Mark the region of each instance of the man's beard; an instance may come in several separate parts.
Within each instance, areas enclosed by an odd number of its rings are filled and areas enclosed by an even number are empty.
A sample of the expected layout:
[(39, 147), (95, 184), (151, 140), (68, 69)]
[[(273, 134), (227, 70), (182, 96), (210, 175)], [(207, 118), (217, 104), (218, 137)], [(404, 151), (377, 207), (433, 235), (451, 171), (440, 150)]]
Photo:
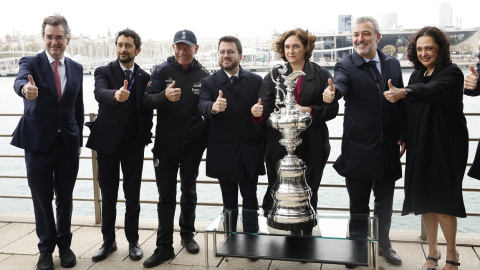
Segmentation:
[(126, 57), (128, 58), (120, 58), (120, 55), (118, 58), (121, 63), (128, 63), (134, 60), (135, 59), (128, 56)]

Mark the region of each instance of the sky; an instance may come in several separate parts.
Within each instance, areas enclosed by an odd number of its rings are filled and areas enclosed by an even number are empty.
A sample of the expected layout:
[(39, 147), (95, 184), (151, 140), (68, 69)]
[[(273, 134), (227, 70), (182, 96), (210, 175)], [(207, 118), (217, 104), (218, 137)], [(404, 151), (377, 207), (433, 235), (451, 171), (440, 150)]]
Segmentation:
[(459, 17), (462, 22), (462, 28), (480, 27), (480, 0), (458, 0), (454, 1), (436, 0), (396, 0), (392, 1), (366, 0), (349, 1), (343, 0), (275, 0), (242, 0), (232, 1), (208, 0), (204, 1), (184, 0), (157, 1), (145, 0), (128, 1), (122, 0), (113, 1), (109, 0), (65, 0), (61, 1), (13, 0), (2, 2), (2, 9), (0, 17), (0, 38), (4, 40), (7, 33), (11, 35), (14, 31), (24, 35), (40, 34), (43, 18), (54, 13), (60, 13), (68, 20), (73, 35), (84, 34), (96, 39), (98, 35), (106, 35), (109, 28), (113, 34), (127, 27), (133, 29), (145, 40), (151, 39), (159, 41), (172, 40), (175, 32), (184, 29), (191, 29), (198, 38), (218, 38), (224, 35), (234, 35), (240, 38), (262, 37), (299, 27), (315, 32), (324, 31), (337, 31), (338, 15), (351, 14), (354, 18), (365, 15), (374, 16), (380, 23), (382, 13), (397, 13), (397, 23), (407, 29), (418, 28), (428, 25), (438, 25), (440, 3), (445, 2), (451, 3), (453, 10), (453, 25)]

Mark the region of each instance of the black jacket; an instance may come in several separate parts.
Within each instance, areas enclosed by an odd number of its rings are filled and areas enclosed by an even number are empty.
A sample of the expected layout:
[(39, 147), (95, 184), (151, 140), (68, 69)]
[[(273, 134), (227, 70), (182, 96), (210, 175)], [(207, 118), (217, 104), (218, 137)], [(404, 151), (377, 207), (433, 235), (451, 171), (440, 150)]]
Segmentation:
[[(320, 168), (319, 175), (314, 175), (320, 183), (321, 174), (326, 163), (330, 152), (329, 133), (327, 126), (325, 122), (335, 118), (338, 112), (339, 106), (337, 100), (329, 104), (323, 102), (323, 91), (328, 85), (328, 79), (332, 77), (329, 72), (324, 68), (314, 63), (306, 61), (304, 71), (306, 75), (304, 76), (300, 95), (299, 106), (312, 106), (313, 121), (310, 127), (301, 133), (302, 142), (297, 148), (300, 154), (300, 158), (304, 160), (307, 166), (307, 169)], [(269, 126), (266, 145), (266, 163), (276, 162), (287, 154), (285, 147), (280, 145), (279, 141), (282, 137), (281, 133), (276, 129)], [(259, 96), (262, 100), (264, 107), (263, 116), (266, 121), (275, 108), (275, 94), (276, 96), (275, 84), (272, 80), (269, 72), (263, 80)], [(278, 69), (274, 69), (273, 73), (275, 79), (279, 76)], [(287, 63), (288, 72), (285, 75), (291, 74), (290, 64)], [(284, 79), (282, 77), (279, 82), (283, 83)], [(282, 87), (285, 90), (284, 84)]]
[(468, 154), (468, 132), (465, 117), (463, 113), (463, 83), (464, 79), (462, 71), (453, 63), (441, 69), (435, 69), (430, 78), (425, 78), (424, 74), (427, 69), (415, 70), (411, 75), (408, 86), (412, 90), (412, 94), (407, 101), (408, 124), (407, 129), (407, 141), (405, 180), (405, 197), (402, 214), (407, 214), (413, 211), (417, 214), (422, 214), (431, 212), (461, 217), (466, 216), (462, 193), (462, 183), (466, 167)]
[[(477, 149), (474, 160), (471, 167), (468, 172), (469, 176), (480, 180), (480, 142), (477, 147)], [(472, 90), (465, 89), (464, 94), (470, 96), (479, 96), (480, 94), (480, 83), (477, 82), (477, 86), (476, 89)], [(477, 64), (477, 68), (476, 72), (480, 74), (480, 60)], [(478, 55), (479, 61), (480, 59), (480, 52)]]
[(116, 60), (96, 69), (94, 74), (95, 78), (95, 88), (94, 90), (95, 98), (99, 104), (98, 116), (94, 123), (87, 123), (91, 130), (86, 146), (87, 147), (102, 153), (109, 154), (113, 152), (119, 144), (125, 132), (131, 111), (130, 101), (135, 100), (136, 106), (137, 127), (138, 127), (136, 139), (139, 143), (139, 146), (144, 146), (151, 143), (151, 133), (153, 113), (152, 109), (146, 109), (142, 104), (142, 100), (145, 88), (150, 78), (149, 74), (135, 64), (134, 70), (135, 82), (135, 97), (131, 96), (126, 102), (117, 102), (113, 99), (115, 92), (123, 86), (125, 77), (118, 60)]
[[(187, 145), (198, 142), (205, 143), (206, 137), (206, 127), (204, 122), (197, 109), (198, 100), (201, 84), (201, 79), (209, 75), (208, 71), (195, 59), (187, 70), (184, 70), (181, 65), (177, 62), (174, 56), (171, 56), (163, 63), (155, 67), (145, 91), (143, 102), (146, 107), (152, 109), (157, 109), (157, 116), (156, 135), (153, 152), (157, 154), (162, 151), (181, 151)], [(179, 102), (170, 102), (165, 95), (165, 88), (175, 80), (175, 88), (181, 88), (182, 92)]]
[(343, 96), (345, 101), (343, 133), (341, 153), (334, 165), (335, 170), (341, 175), (353, 180), (394, 181), (400, 179), (402, 175), (399, 154), (400, 149), (397, 143), (399, 140), (406, 141), (405, 101), (401, 100), (393, 104), (386, 100), (383, 93), (389, 89), (387, 80), (391, 79), (393, 85), (399, 88), (403, 88), (403, 81), (401, 68), (398, 60), (384, 54), (377, 50), (380, 59), (382, 72), (380, 81), (375, 80), (373, 71), (363, 58), (355, 52), (345, 57), (335, 65), (334, 78), (333, 82), (339, 98)]
[[(265, 174), (263, 158), (263, 131), (260, 124), (254, 123), (251, 113), (251, 108), (258, 100), (258, 94), (261, 85), (262, 79), (259, 75), (246, 71), (240, 67), (239, 75), (238, 79), (231, 83), (224, 70), (220, 69), (218, 72), (203, 79), (202, 84), (198, 108), (200, 113), (205, 117), (210, 120), (209, 126), (206, 168), (206, 174), (210, 177), (240, 182), (244, 180), (243, 171), (244, 164), (252, 178)], [(227, 107), (225, 111), (217, 114), (211, 114), (211, 107), (218, 97), (220, 89), (222, 90), (223, 96), (227, 101)]]

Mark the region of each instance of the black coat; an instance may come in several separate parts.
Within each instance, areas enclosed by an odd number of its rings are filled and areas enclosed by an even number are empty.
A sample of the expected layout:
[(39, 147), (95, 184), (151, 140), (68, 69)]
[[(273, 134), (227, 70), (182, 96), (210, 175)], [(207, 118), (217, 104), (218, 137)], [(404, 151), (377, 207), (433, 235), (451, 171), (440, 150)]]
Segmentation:
[(341, 153), (334, 165), (335, 170), (341, 175), (352, 180), (394, 181), (400, 179), (402, 175), (400, 162), (398, 140), (405, 141), (405, 103), (401, 100), (393, 104), (386, 100), (383, 93), (389, 89), (387, 80), (391, 79), (393, 85), (399, 88), (403, 88), (403, 82), (401, 68), (398, 60), (388, 56), (377, 50), (380, 59), (382, 73), (381, 80), (377, 82), (369, 66), (362, 57), (355, 52), (344, 58), (335, 65), (335, 71), (334, 84), (338, 98), (343, 96), (345, 103), (343, 133)]
[[(210, 177), (240, 182), (244, 180), (243, 171), (244, 165), (252, 178), (265, 174), (263, 159), (263, 131), (260, 124), (254, 123), (251, 113), (251, 108), (258, 100), (258, 94), (262, 80), (260, 76), (247, 71), (240, 67), (239, 76), (232, 84), (223, 69), (203, 79), (200, 94), (198, 108), (200, 114), (209, 120), (206, 162), (206, 175)], [(219, 94), (219, 90), (223, 91), (223, 96), (227, 101), (227, 107), (225, 111), (217, 114), (211, 114), (211, 109)]]
[(411, 98), (407, 99), (408, 104), (407, 109), (408, 116), (407, 139), (407, 153), (405, 177), (405, 197), (402, 214), (407, 214), (413, 211), (417, 215), (431, 212), (461, 217), (465, 217), (466, 215), (462, 194), (462, 183), (466, 167), (468, 152), (468, 132), (463, 111), (463, 73), (454, 63), (441, 69), (435, 69), (430, 78), (424, 77), (425, 69), (413, 71), (408, 85), (412, 90)]
[[(197, 109), (199, 95), (201, 84), (201, 79), (209, 75), (208, 71), (195, 59), (193, 61), (190, 67), (186, 70), (177, 62), (174, 56), (171, 56), (163, 63), (155, 67), (151, 75), (150, 81), (146, 88), (143, 103), (148, 109), (157, 109), (157, 117), (156, 134), (153, 151), (154, 153), (158, 154), (163, 151), (172, 152), (182, 151), (187, 146), (193, 143), (205, 144), (206, 138), (206, 127), (204, 122)], [(165, 88), (175, 80), (175, 88), (180, 88), (182, 92), (180, 100), (176, 102), (170, 102), (165, 95)]]
[[(109, 63), (105, 66), (99, 67), (95, 70), (95, 88), (94, 90), (95, 98), (99, 104), (99, 109), (97, 118), (94, 123), (87, 123), (91, 130), (86, 146), (101, 153), (110, 154), (117, 148), (124, 134), (129, 119), (131, 108), (130, 103), (132, 98), (125, 102), (118, 102), (113, 99), (116, 91), (124, 86), (125, 75), (119, 64), (118, 60)], [(151, 143), (152, 132), (151, 131), (152, 126), (153, 110), (145, 108), (142, 103), (145, 88), (150, 78), (149, 74), (135, 64), (134, 71), (135, 97), (137, 124), (136, 139), (141, 147)]]
[[(337, 101), (327, 104), (323, 102), (323, 91), (328, 85), (328, 80), (332, 75), (324, 68), (314, 63), (307, 61), (304, 68), (304, 76), (300, 94), (299, 105), (312, 107), (313, 121), (311, 125), (304, 131), (300, 135), (302, 142), (297, 148), (300, 157), (305, 163), (307, 167), (306, 175), (307, 177), (307, 182), (316, 185), (320, 183), (322, 174), (330, 152), (329, 133), (327, 126), (325, 122), (336, 117), (339, 107)], [(266, 142), (265, 159), (267, 163), (275, 163), (287, 154), (285, 147), (280, 145), (279, 141), (282, 137), (280, 132), (272, 127), (268, 127), (268, 133)], [(264, 107), (263, 116), (266, 121), (275, 108), (275, 97), (276, 95), (275, 84), (272, 80), (269, 72), (263, 80), (259, 96), (262, 100)], [(273, 74), (275, 79), (279, 76), (278, 69), (274, 69)], [(284, 75), (289, 75), (292, 71), (289, 63), (287, 63), (288, 72)], [(282, 77), (280, 82), (283, 83), (284, 79)], [(286, 87), (282, 84), (284, 91)]]
[[(480, 142), (477, 147), (477, 149), (475, 157), (471, 167), (468, 173), (469, 176), (480, 180)], [(479, 96), (480, 94), (480, 83), (477, 82), (477, 88), (473, 90), (469, 90), (465, 89), (465, 94), (469, 96)], [(477, 68), (476, 72), (480, 74), (480, 61), (477, 64)], [(479, 52), (478, 57), (480, 59), (480, 54)]]

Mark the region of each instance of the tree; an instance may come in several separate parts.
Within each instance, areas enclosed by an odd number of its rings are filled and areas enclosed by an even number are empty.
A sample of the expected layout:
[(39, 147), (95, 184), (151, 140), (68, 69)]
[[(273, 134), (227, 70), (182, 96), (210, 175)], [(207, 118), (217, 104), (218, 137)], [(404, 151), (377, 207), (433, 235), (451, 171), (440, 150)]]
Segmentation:
[(397, 49), (397, 53), (399, 53), (406, 54), (407, 52), (407, 48), (403, 46), (399, 46)]
[(390, 56), (394, 56), (396, 52), (396, 50), (395, 46), (391, 45), (387, 45), (383, 47), (381, 51), (385, 54)]

